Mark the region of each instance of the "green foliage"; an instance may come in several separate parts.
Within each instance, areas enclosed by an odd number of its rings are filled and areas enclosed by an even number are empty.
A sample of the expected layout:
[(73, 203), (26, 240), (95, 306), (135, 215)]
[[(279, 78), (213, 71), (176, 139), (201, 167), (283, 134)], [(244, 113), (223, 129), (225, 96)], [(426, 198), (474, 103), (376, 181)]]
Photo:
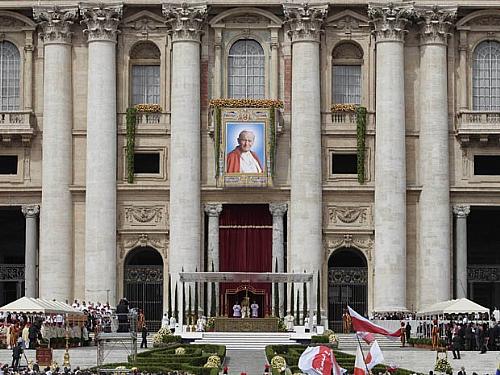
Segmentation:
[(327, 344), (329, 343), (329, 339), (328, 336), (322, 335), (313, 335), (315, 336), (311, 336), (311, 343), (322, 343)]
[(221, 139), (221, 130), (222, 126), (221, 111), (221, 107), (214, 107), (215, 117), (215, 135), (214, 133), (215, 140), (214, 138), (215, 144), (215, 159), (216, 167), (215, 165), (216, 172), (216, 176), (217, 178), (220, 174), (220, 170), (219, 159), (220, 155)]
[(134, 179), (134, 160), (135, 138), (135, 131), (137, 116), (137, 109), (133, 108), (128, 108), (126, 112), (126, 132), (127, 142), (126, 149), (127, 171), (127, 183), (133, 183)]
[(321, 291), (320, 274), (318, 270), (317, 285), (317, 301), (316, 312), (317, 322), (317, 326), (320, 326), (321, 324), (321, 304), (320, 299), (321, 295)]
[(365, 146), (366, 124), (366, 117), (367, 111), (365, 107), (359, 106), (356, 109), (356, 119), (357, 127), (356, 131), (357, 141), (357, 169), (358, 181), (360, 184), (364, 184), (365, 174), (364, 168), (365, 156)]
[(274, 175), (275, 169), (275, 160), (276, 138), (276, 121), (275, 117), (276, 109), (275, 107), (270, 107), (269, 109), (270, 127), (270, 154), (271, 170), (271, 174)]

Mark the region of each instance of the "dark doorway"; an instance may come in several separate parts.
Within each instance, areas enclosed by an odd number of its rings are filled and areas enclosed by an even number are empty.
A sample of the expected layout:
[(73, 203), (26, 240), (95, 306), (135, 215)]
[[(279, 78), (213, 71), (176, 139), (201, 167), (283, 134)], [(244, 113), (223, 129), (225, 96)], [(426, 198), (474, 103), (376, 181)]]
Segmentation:
[(138, 308), (143, 310), (145, 315), (147, 327), (149, 331), (156, 331), (160, 328), (163, 311), (163, 260), (158, 251), (150, 247), (139, 247), (131, 251), (127, 256), (125, 260), (124, 277), (124, 297), (128, 299), (131, 308)]
[(358, 250), (354, 248), (342, 248), (334, 252), (330, 257), (328, 263), (328, 311), (329, 327), (337, 332), (341, 332), (342, 328), (342, 315), (344, 310), (348, 305), (361, 314), (366, 314), (367, 308), (368, 273), (366, 260), (363, 254)]

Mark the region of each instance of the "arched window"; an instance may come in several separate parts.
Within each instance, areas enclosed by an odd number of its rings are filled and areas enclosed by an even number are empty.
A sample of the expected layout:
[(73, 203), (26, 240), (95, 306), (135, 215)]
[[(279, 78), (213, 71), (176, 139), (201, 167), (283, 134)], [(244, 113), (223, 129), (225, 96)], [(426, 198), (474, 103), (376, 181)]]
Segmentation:
[(20, 106), (20, 55), (16, 46), (10, 42), (4, 41), (0, 43), (0, 110), (7, 111), (18, 110)]
[(263, 99), (265, 95), (265, 80), (264, 53), (263, 49), (259, 43), (253, 40), (239, 40), (232, 45), (229, 52), (228, 61), (228, 97), (240, 99), (244, 98), (257, 99)]
[(358, 46), (352, 43), (343, 43), (334, 48), (333, 54), (332, 81), (333, 95), (333, 104), (361, 104), (361, 67), (363, 60), (363, 52)]
[(160, 52), (157, 46), (150, 42), (143, 42), (134, 46), (130, 54), (131, 64), (132, 94), (132, 105), (141, 104), (160, 104)]
[(484, 41), (477, 46), (474, 52), (473, 71), (473, 109), (481, 111), (500, 111), (500, 43), (496, 41)]

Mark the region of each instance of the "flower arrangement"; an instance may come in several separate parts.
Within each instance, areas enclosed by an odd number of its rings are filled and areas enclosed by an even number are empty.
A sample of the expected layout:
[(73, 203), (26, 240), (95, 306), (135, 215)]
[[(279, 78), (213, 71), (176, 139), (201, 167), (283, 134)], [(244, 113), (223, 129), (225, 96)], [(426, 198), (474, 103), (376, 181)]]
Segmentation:
[(331, 333), (333, 334), (328, 335), (328, 340), (330, 344), (338, 345), (339, 341), (337, 335), (335, 333)]
[(437, 372), (444, 373), (451, 375), (453, 373), (453, 369), (451, 365), (448, 361), (447, 358), (438, 358), (436, 362), (434, 370)]
[(171, 330), (166, 327), (161, 327), (160, 330), (153, 335), (153, 346), (157, 346), (164, 342), (164, 338), (165, 338), (172, 335)]
[(175, 349), (175, 354), (178, 355), (185, 355), (186, 353), (186, 352), (185, 348), (181, 347), (179, 347)]
[(137, 104), (133, 107), (139, 112), (144, 113), (158, 113), (162, 112), (162, 109), (160, 105), (158, 104)]
[(284, 357), (277, 355), (271, 359), (271, 367), (274, 369), (278, 370), (280, 372), (287, 367)]
[(208, 357), (207, 362), (204, 366), (206, 368), (217, 368), (221, 366), (221, 362), (220, 357), (216, 355), (213, 355)]
[(332, 104), (331, 107), (331, 112), (355, 112), (358, 105), (356, 104), (343, 103), (341, 104)]
[(222, 98), (220, 99), (214, 99), (210, 100), (209, 104), (211, 107), (222, 108), (220, 107), (233, 108), (283, 108), (283, 103), (281, 100), (271, 99), (228, 99)]
[(212, 317), (210, 317), (210, 319), (209, 317), (205, 326), (205, 328), (208, 332), (208, 330), (213, 330), (215, 327), (215, 319)]

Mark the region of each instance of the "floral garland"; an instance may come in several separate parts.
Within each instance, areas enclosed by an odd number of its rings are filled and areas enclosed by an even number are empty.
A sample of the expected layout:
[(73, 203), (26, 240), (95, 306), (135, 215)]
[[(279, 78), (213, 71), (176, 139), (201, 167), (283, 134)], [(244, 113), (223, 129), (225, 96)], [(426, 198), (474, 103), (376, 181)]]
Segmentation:
[(331, 108), (331, 112), (355, 112), (358, 106), (359, 105), (353, 104), (332, 104)]
[(135, 138), (135, 132), (137, 113), (137, 108), (128, 108), (126, 112), (126, 132), (127, 142), (126, 149), (127, 171), (127, 183), (134, 183), (134, 160)]
[(207, 368), (219, 368), (221, 365), (221, 359), (217, 355), (213, 355), (208, 357), (207, 363), (204, 364), (204, 367)]
[(158, 104), (137, 104), (133, 107), (139, 112), (146, 113), (161, 113), (162, 111), (162, 109), (160, 105)]
[(156, 346), (161, 344), (162, 342), (163, 344), (163, 339), (168, 336), (171, 336), (172, 334), (169, 328), (165, 327), (163, 327), (159, 329), (159, 331), (154, 334), (153, 335), (153, 346)]
[(221, 107), (230, 108), (266, 108), (270, 107), (277, 108), (283, 108), (283, 101), (274, 99), (233, 99), (222, 98), (218, 99), (213, 99), (209, 101), (209, 106), (223, 108)]
[(281, 372), (282, 370), (283, 369), (287, 367), (284, 357), (277, 355), (271, 359), (271, 367), (274, 369), (276, 369)]
[(441, 359), (437, 359), (434, 370), (438, 372), (449, 374), (451, 375), (453, 373), (453, 369), (451, 365), (446, 358), (439, 358)]
[(356, 116), (356, 120), (357, 128), (356, 126), (357, 146), (357, 170), (358, 182), (363, 185), (365, 178), (365, 173), (364, 169), (365, 159), (365, 150), (366, 128), (366, 117), (367, 111), (365, 107), (359, 106), (355, 110)]

